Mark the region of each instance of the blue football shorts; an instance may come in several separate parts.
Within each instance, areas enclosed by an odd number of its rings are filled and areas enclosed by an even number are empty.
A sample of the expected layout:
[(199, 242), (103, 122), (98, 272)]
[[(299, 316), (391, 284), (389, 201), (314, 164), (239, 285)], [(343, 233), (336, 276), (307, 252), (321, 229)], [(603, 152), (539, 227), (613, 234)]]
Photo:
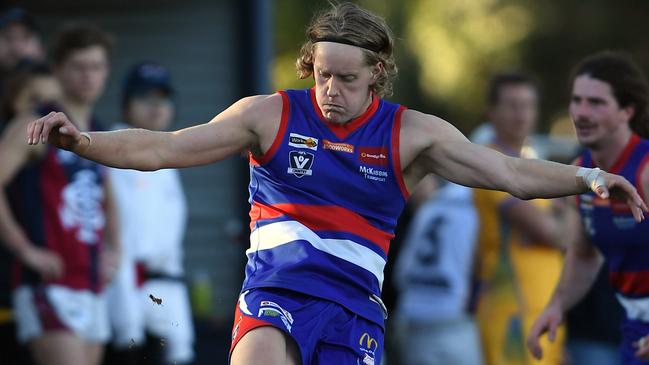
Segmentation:
[(257, 288), (243, 292), (240, 296), (235, 313), (230, 354), (240, 340), (251, 330), (263, 326), (272, 326), (282, 331), (295, 341), (299, 350), (302, 365), (334, 364), (341, 365), (379, 365), (381, 361), (384, 333), (382, 326), (357, 315), (338, 304), (327, 300), (288, 290), (275, 288)]

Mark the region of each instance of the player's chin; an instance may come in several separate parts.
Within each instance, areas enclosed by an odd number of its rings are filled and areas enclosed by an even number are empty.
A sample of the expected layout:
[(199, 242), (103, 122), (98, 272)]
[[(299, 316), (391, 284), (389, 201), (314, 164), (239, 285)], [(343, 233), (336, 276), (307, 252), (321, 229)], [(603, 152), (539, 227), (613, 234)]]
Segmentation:
[(331, 123), (338, 124), (342, 124), (346, 123), (348, 119), (346, 119), (344, 114), (337, 111), (329, 110), (331, 111), (325, 111), (323, 114), (327, 121)]
[(577, 131), (577, 137), (580, 144), (588, 148), (597, 147), (601, 138), (600, 136), (594, 133), (589, 133)]

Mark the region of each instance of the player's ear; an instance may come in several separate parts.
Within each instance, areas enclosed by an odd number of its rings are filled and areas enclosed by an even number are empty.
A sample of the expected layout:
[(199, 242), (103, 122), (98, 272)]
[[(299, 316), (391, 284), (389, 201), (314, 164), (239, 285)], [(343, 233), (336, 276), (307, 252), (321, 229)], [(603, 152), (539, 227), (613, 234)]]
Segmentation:
[(630, 122), (633, 118), (635, 116), (636, 108), (634, 104), (630, 104), (625, 107), (621, 107), (621, 112), (626, 122)]
[(383, 63), (379, 61), (371, 68), (372, 81), (371, 83), (372, 85), (378, 80), (379, 76), (383, 73), (384, 69), (384, 67)]

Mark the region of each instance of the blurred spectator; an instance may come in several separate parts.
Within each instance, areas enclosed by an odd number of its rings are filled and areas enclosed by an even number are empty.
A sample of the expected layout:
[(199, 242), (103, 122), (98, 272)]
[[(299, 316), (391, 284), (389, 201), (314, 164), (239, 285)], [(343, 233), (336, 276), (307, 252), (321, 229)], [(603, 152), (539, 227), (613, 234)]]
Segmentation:
[[(474, 197), (480, 221), (478, 276), (480, 287), (477, 316), (487, 365), (520, 364), (535, 363), (524, 347), (524, 339), (534, 320), (548, 301), (561, 270), (562, 257), (559, 249), (564, 241), (561, 221), (550, 214), (551, 202), (542, 200), (522, 201), (504, 192), (481, 190), (475, 190)], [(497, 74), (491, 81), (488, 93), (488, 115), (494, 129), (494, 137), (490, 144), (491, 147), (511, 156), (530, 157), (522, 154), (526, 140), (536, 126), (538, 97), (535, 82), (524, 74)], [(542, 364), (561, 364), (563, 360), (563, 349), (564, 335), (562, 330), (556, 341), (547, 347), (548, 351)]]
[[(110, 178), (113, 185), (120, 218), (120, 240), (123, 244), (124, 255), (116, 281), (109, 288), (109, 298), (111, 321), (115, 329), (114, 344), (117, 350), (110, 362), (117, 364), (131, 363), (139, 351), (133, 351), (133, 345), (141, 345), (145, 340), (145, 331), (148, 344), (143, 357), (146, 364), (185, 364), (192, 361), (194, 333), (187, 290), (184, 280), (183, 259), (183, 241), (187, 216), (185, 199), (178, 171), (173, 169), (168, 169), (151, 172), (141, 172), (133, 170), (110, 169)], [(132, 127), (160, 131), (169, 129), (174, 116), (173, 90), (168, 70), (159, 64), (151, 63), (142, 63), (133, 67), (127, 76), (124, 87), (123, 108), (124, 123), (116, 126), (120, 129)], [(154, 301), (156, 297), (162, 300), (162, 305), (157, 305)]]
[(396, 335), (399, 344), (400, 364), (409, 365), (474, 365), (483, 364), (478, 333), (473, 319), (468, 313), (474, 252), (478, 227), (477, 215), (473, 205), (471, 189), (451, 183), (447, 183), (418, 209), (408, 230), (403, 248), (395, 267), (394, 279), (400, 292), (396, 313)]
[[(38, 62), (44, 61), (45, 55), (41, 40), (40, 31), (33, 17), (22, 8), (11, 8), (0, 14), (0, 79), (4, 80), (16, 67), (20, 63), (25, 61)], [(0, 91), (4, 89), (4, 86), (0, 85)]]
[[(13, 119), (18, 115), (30, 115), (34, 113), (38, 105), (42, 105), (43, 102), (50, 102), (58, 100), (60, 96), (60, 89), (49, 68), (40, 64), (24, 67), (17, 73), (10, 78), (7, 84), (7, 92), (0, 106), (0, 134), (6, 126), (6, 122)], [(11, 307), (11, 296), (10, 271), (12, 259), (10, 252), (6, 250), (4, 246), (0, 245), (0, 284), (0, 351), (3, 355), (4, 360), (9, 364), (19, 363), (19, 356), (24, 357), (15, 335), (15, 324)]]
[[(563, 163), (570, 163), (579, 151), (579, 146), (574, 136), (537, 134), (533, 134), (528, 137), (523, 148), (522, 153), (530, 158), (548, 159)], [(485, 122), (474, 129), (470, 136), (471, 142), (481, 144), (489, 144), (495, 139), (495, 132), (493, 127), (490, 122)]]
[[(36, 64), (44, 61), (45, 55), (42, 45), (39, 30), (33, 18), (23, 8), (11, 8), (0, 13), (0, 94), (3, 94), (5, 87), (4, 83), (16, 70), (19, 65), (23, 63), (28, 64)], [(10, 119), (5, 115), (0, 115), (0, 133), (4, 128), (4, 124)], [(12, 91), (20, 88), (13, 84)], [(3, 95), (1, 95), (3, 99), (7, 98)]]
[[(0, 143), (0, 189), (9, 186), (10, 207), (5, 195), (0, 194), (0, 238), (18, 258), (13, 299), (18, 338), (21, 343), (28, 343), (33, 356), (38, 364), (98, 364), (103, 346), (109, 335), (106, 304), (102, 294), (104, 284), (116, 268), (118, 254), (112, 216), (113, 206), (102, 166), (78, 157), (73, 153), (46, 145), (30, 146), (24, 143), (26, 120), (34, 117), (18, 115), (8, 127)], [(82, 129), (97, 129), (97, 121), (93, 114), (94, 103), (103, 91), (108, 72), (108, 61), (111, 42), (105, 33), (91, 26), (81, 25), (66, 26), (58, 35), (53, 46), (54, 72), (64, 91), (59, 106), (40, 107), (40, 113), (65, 110)], [(104, 242), (111, 244), (104, 249)]]
[(0, 121), (7, 122), (21, 115), (32, 114), (36, 112), (39, 106), (56, 104), (60, 103), (62, 95), (61, 87), (48, 66), (40, 63), (24, 63), (18, 67), (16, 71), (6, 80), (6, 90), (0, 106)]

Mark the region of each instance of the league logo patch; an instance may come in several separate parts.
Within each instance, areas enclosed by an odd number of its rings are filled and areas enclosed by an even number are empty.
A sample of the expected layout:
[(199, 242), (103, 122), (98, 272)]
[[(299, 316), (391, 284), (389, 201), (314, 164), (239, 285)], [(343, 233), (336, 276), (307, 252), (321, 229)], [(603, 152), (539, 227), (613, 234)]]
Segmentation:
[(300, 148), (304, 148), (313, 150), (317, 152), (318, 139), (311, 137), (305, 136), (295, 133), (290, 133), (289, 138), (289, 146)]
[(313, 164), (314, 158), (314, 154), (308, 152), (298, 151), (289, 151), (289, 166), (287, 172), (292, 174), (299, 178), (300, 178), (306, 175), (311, 177), (312, 173), (311, 168)]

